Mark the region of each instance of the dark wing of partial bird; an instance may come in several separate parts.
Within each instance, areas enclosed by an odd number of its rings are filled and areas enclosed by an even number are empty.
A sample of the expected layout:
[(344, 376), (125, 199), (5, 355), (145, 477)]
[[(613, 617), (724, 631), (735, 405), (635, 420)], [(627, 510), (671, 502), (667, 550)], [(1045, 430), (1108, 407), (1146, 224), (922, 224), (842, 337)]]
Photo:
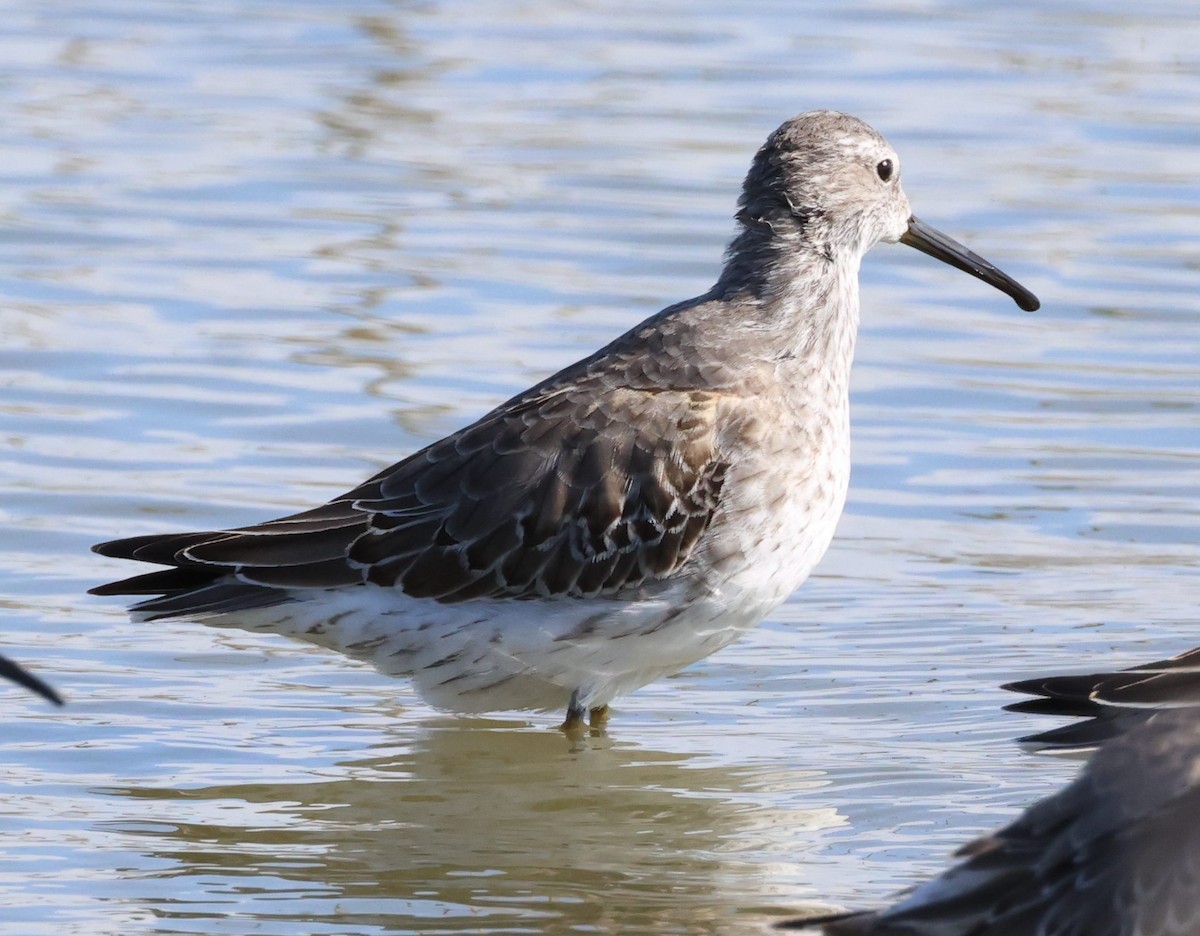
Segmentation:
[(1144, 721), (1159, 709), (1200, 707), (1200, 647), (1170, 658), (1118, 671), (1035, 678), (1007, 684), (1002, 688), (1036, 697), (1006, 706), (1008, 710), (1026, 713), (1084, 717), (1087, 721), (1077, 722), (1022, 738), (1022, 742), (1057, 749), (1094, 747)]
[(368, 582), (400, 589), (408, 595), (450, 602), (483, 597), (588, 596), (612, 593), (673, 573), (687, 560), (717, 508), (726, 467), (717, 451), (715, 395), (699, 391), (655, 391), (615, 388), (601, 395), (570, 388), (519, 401), (426, 448), (321, 507), (251, 527), (227, 531), (141, 536), (94, 546), (98, 553), (173, 566), (93, 589), (93, 593), (161, 595), (136, 606), (151, 616), (216, 613), (289, 601), (288, 589), (331, 588)]
[(1076, 781), (1031, 807), (1008, 827), (968, 845), (957, 853), (966, 860), (885, 910), (790, 922), (785, 928), (807, 928), (831, 936), (1044, 936), (1051, 934), (1193, 936), (1200, 931), (1200, 710), (1188, 709), (1156, 713), (1100, 748)]

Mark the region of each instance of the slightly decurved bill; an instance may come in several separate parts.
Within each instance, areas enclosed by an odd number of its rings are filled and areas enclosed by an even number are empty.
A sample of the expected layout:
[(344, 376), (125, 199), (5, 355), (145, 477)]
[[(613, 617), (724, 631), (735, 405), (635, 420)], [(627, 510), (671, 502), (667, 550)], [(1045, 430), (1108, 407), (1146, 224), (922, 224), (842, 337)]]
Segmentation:
[(7, 678), (40, 695), (57, 705), (63, 705), (62, 700), (54, 690), (40, 679), (4, 656), (0, 656), (0, 678)]
[(1036, 311), (1041, 305), (1036, 296), (999, 269), (950, 237), (911, 215), (907, 231), (900, 238), (901, 242), (976, 277), (1010, 296), (1020, 308), (1026, 311)]

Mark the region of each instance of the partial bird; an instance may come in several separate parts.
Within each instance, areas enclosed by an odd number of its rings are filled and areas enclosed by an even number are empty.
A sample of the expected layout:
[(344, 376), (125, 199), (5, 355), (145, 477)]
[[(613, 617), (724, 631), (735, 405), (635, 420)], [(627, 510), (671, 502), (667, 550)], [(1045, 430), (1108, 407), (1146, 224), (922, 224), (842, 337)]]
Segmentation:
[(41, 696), (56, 705), (63, 705), (62, 699), (53, 688), (18, 664), (0, 654), (0, 677), (10, 680)]
[(1007, 710), (1028, 713), (1080, 717), (1086, 719), (1021, 738), (1021, 742), (1031, 747), (1058, 752), (1087, 750), (1098, 746), (1148, 719), (1155, 712), (1166, 708), (1200, 709), (1200, 647), (1170, 658), (1115, 671), (1036, 678), (1005, 684), (1004, 689), (1039, 697), (1007, 705)]
[(1196, 936), (1200, 931), (1200, 710), (1190, 708), (1155, 712), (1102, 745), (1074, 782), (1028, 809), (1011, 825), (965, 846), (957, 853), (964, 861), (882, 910), (788, 921), (779, 928), (833, 936)]
[(856, 117), (816, 110), (784, 122), (757, 152), (744, 184), (723, 270), (711, 290), (655, 314), (599, 350), (513, 397), (466, 427), (420, 450), (322, 506), (245, 528), (135, 536), (99, 544), (97, 553), (168, 567), (92, 589), (93, 594), (150, 596), (131, 609), (143, 621), (182, 617), (300, 638), (370, 662), (387, 674), (411, 676), (421, 695), (434, 706), (458, 712), (565, 709), (567, 729), (605, 720), (611, 700), (708, 656), (742, 635), (796, 590), (825, 553), (844, 505), (850, 473), (849, 378), (859, 321), (859, 266), (864, 253), (880, 241), (906, 243), (1005, 292), (1027, 311), (1039, 307), (1035, 296), (1000, 270), (913, 216), (901, 185), (901, 159), (883, 137)]

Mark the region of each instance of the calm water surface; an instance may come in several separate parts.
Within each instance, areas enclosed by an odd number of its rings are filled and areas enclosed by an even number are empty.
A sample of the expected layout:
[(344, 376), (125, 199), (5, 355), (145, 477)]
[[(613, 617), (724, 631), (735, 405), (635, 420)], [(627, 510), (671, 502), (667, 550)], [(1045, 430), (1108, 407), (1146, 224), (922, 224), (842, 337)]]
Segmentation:
[[(1010, 741), (1035, 722), (1001, 711), (1000, 681), (1059, 669), (1128, 664), (1195, 646), (1200, 554), (1200, 21), (1192, 4), (856, 2), (842, 5), (685, 3), (342, 2), (17, 2), (0, 23), (0, 378), (3, 649), (52, 681), (70, 700), (61, 712), (12, 689), (0, 690), (0, 931), (13, 934), (742, 933), (812, 904), (868, 904), (942, 866), (947, 851), (1061, 783), (1075, 765), (1023, 755)], [(593, 348), (667, 303), (703, 292), (716, 275), (741, 177), (756, 146), (786, 116), (819, 105), (851, 110), (883, 130), (900, 150), (915, 211), (1010, 271), (1043, 297), (1043, 311), (1028, 316), (979, 283), (901, 247), (879, 247), (864, 266), (864, 325), (854, 383), (855, 479), (839, 538), (815, 578), (745, 642), (621, 702), (608, 735), (570, 744), (543, 718), (454, 719), (427, 709), (404, 684), (314, 648), (182, 622), (131, 625), (119, 605), (82, 592), (129, 569), (86, 550), (108, 536), (248, 523), (319, 502)]]

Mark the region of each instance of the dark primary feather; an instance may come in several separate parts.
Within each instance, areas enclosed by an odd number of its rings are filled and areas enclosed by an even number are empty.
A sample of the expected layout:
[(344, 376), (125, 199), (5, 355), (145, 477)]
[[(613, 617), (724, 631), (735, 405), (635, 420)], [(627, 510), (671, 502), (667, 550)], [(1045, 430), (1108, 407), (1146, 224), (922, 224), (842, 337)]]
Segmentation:
[[(716, 411), (720, 395), (702, 390), (650, 388), (644, 374), (630, 373), (618, 341), (605, 361), (600, 353), (518, 397), (469, 426), (390, 467), (353, 490), (316, 509), (237, 530), (131, 537), (94, 546), (100, 554), (174, 566), (92, 589), (95, 594), (159, 594), (136, 608), (152, 617), (237, 610), (288, 601), (288, 588), (330, 588), (367, 582), (400, 589), (410, 596), (453, 602), (476, 598), (605, 595), (673, 574), (688, 558), (716, 511), (727, 466), (717, 449)], [(683, 373), (678, 383), (695, 384), (700, 375)]]
[(1200, 707), (1200, 647), (1170, 658), (1118, 671), (1036, 678), (1007, 684), (1002, 688), (1038, 697), (1008, 705), (1007, 710), (1029, 713), (1081, 717), (1085, 720), (1021, 738), (1022, 742), (1050, 749), (1061, 750), (1094, 747), (1144, 721), (1155, 711), (1164, 708)]
[(963, 862), (886, 910), (787, 922), (782, 929), (805, 929), (831, 936), (1173, 936), (1200, 934), (1200, 710), (1184, 709), (1156, 713), (1100, 748), (1078, 778), (1056, 794), (1032, 806), (1011, 825), (960, 850)]

